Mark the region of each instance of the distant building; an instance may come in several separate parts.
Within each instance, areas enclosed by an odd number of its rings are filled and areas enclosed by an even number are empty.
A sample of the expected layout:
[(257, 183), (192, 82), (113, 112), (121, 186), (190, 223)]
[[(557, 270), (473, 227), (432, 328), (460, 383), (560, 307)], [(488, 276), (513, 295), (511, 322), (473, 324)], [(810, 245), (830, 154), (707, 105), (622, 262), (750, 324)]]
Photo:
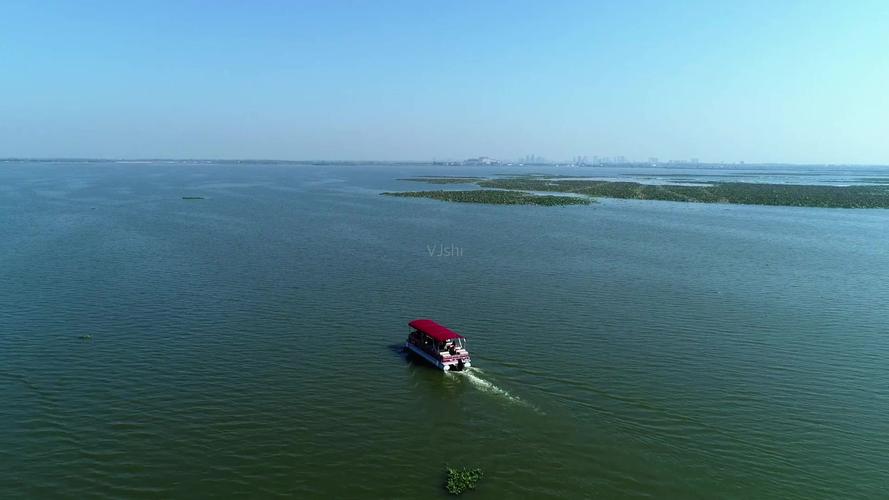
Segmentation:
[(522, 160), (521, 158), (520, 162), (522, 163), (531, 165), (536, 164), (543, 164), (547, 161), (542, 157), (533, 154), (525, 156)]
[(481, 157), (465, 159), (462, 163), (465, 165), (500, 165), (501, 163), (500, 161), (486, 156), (481, 156)]

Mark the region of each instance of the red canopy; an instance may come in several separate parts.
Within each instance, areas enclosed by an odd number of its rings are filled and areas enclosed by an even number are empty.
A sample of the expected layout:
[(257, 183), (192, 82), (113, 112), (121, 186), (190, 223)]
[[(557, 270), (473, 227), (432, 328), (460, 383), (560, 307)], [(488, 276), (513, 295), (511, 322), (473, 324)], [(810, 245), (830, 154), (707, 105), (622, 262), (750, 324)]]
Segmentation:
[(428, 319), (417, 319), (410, 322), (409, 326), (421, 332), (426, 334), (433, 339), (439, 342), (457, 338), (464, 338), (463, 336), (453, 331), (448, 328)]

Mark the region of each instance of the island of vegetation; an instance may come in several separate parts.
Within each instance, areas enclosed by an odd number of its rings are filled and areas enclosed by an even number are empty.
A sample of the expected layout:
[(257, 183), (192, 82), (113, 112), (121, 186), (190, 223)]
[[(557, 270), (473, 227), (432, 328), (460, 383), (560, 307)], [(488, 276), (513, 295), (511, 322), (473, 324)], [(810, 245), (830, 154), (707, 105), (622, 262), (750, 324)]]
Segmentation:
[(860, 185), (846, 186), (748, 183), (742, 182), (713, 182), (706, 185), (661, 185), (595, 180), (557, 180), (538, 178), (515, 177), (484, 180), (477, 184), (486, 188), (530, 190), (581, 194), (596, 197), (689, 202), (834, 208), (889, 208), (889, 187)]
[(530, 193), (511, 190), (448, 190), (401, 192), (385, 192), (381, 194), (389, 196), (426, 198), (444, 201), (463, 203), (497, 204), (506, 205), (536, 205), (551, 206), (574, 205), (587, 205), (592, 201), (587, 197), (575, 196), (537, 195)]
[(433, 184), (473, 184), (485, 179), (480, 177), (462, 177), (440, 176), (420, 176), (422, 177), (417, 177), (397, 179), (397, 180), (417, 182), (423, 182)]
[[(440, 191), (409, 193), (385, 193), (390, 195), (427, 197), (449, 201), (466, 201), (486, 203), (511, 203), (497, 200), (504, 199), (523, 199), (546, 198), (526, 192), (550, 192), (595, 197), (686, 202), (832, 208), (889, 208), (889, 185), (852, 185), (848, 186), (733, 182), (714, 181), (695, 185), (663, 184), (646, 184), (635, 182), (572, 178), (568, 179), (557, 176), (525, 175), (477, 180), (475, 184), (486, 189), (475, 191)], [(564, 196), (557, 196), (557, 200), (539, 204), (584, 204), (589, 202), (583, 198), (572, 198), (566, 201)], [(425, 177), (410, 180), (434, 179)]]

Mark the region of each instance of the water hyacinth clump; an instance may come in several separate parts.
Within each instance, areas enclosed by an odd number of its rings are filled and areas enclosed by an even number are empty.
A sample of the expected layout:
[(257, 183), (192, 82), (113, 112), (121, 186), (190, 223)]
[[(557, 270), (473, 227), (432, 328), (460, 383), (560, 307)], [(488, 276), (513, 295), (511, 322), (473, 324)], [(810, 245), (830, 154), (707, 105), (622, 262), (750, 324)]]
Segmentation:
[(451, 467), (446, 467), (447, 479), (445, 487), (449, 493), (456, 495), (462, 494), (467, 490), (475, 489), (478, 482), (483, 476), (483, 471), (479, 468), (469, 469), (465, 467), (459, 469)]

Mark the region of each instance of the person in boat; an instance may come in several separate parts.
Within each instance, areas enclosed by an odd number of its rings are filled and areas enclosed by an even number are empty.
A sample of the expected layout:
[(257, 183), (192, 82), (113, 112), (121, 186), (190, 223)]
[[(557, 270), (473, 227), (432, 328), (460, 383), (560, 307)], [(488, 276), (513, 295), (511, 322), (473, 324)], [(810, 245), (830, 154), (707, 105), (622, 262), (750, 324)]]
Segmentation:
[(457, 347), (454, 341), (449, 341), (445, 344), (445, 348), (451, 355), (455, 355), (457, 350)]

